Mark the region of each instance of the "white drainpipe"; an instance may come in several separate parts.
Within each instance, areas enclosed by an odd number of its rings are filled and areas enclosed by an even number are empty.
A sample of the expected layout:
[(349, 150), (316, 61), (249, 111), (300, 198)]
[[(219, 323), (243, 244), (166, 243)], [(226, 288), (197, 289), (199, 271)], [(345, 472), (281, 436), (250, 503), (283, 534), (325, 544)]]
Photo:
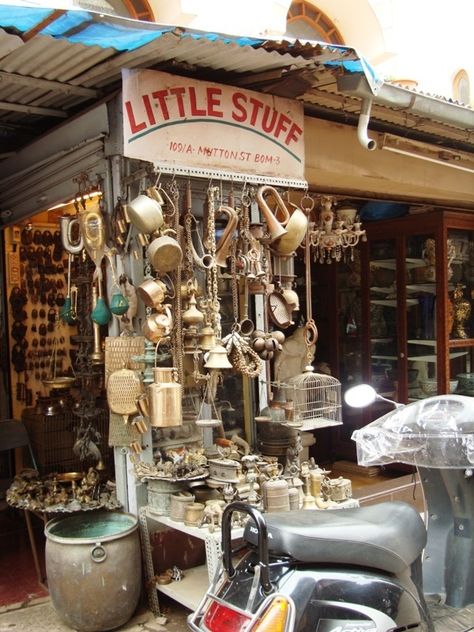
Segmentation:
[(376, 149), (377, 145), (376, 141), (368, 136), (368, 126), (369, 122), (372, 103), (372, 98), (365, 98), (362, 102), (357, 131), (358, 140), (365, 149), (372, 151)]

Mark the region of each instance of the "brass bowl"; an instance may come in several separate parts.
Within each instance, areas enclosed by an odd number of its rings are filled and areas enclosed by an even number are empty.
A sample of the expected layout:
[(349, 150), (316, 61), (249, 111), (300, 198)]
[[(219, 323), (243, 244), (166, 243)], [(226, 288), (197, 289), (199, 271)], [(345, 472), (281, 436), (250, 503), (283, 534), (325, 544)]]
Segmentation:
[(61, 473), (57, 474), (56, 479), (59, 482), (69, 482), (81, 480), (85, 476), (85, 472), (64, 472), (66, 473)]
[(58, 377), (47, 379), (42, 380), (43, 385), (50, 388), (55, 389), (65, 389), (70, 387), (75, 381), (75, 377), (61, 376), (63, 377)]

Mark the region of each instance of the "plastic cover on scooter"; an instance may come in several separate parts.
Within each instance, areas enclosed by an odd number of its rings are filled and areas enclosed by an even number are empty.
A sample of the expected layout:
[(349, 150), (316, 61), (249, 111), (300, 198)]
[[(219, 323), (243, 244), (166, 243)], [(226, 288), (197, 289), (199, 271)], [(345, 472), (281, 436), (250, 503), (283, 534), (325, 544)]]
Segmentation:
[(352, 438), (357, 444), (358, 463), (365, 466), (386, 464), (396, 462), (431, 468), (474, 468), (474, 399), (468, 396), (456, 395), (440, 395), (421, 400), (399, 407), (353, 433)]

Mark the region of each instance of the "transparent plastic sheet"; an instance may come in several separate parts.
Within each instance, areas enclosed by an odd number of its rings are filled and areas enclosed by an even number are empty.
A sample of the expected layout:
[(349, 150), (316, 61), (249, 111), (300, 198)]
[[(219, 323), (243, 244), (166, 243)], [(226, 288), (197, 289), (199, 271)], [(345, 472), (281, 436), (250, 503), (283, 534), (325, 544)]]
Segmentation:
[(425, 467), (442, 468), (474, 468), (474, 398), (458, 395), (440, 395), (421, 400), (396, 409), (390, 412), (361, 429), (354, 431), (352, 438), (357, 444), (358, 463), (363, 466), (380, 465), (396, 462)]

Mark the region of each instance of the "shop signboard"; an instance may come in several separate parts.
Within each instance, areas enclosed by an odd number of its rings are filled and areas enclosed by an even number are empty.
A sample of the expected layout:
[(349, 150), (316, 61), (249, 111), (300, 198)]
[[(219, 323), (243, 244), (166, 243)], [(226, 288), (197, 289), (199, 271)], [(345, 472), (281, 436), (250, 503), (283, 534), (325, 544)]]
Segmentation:
[(297, 101), (238, 88), (179, 76), (152, 70), (122, 70), (123, 100), (124, 154), (129, 157), (150, 161), (158, 165), (195, 168), (264, 175), (282, 178), (304, 179), (304, 161), (303, 106)]

